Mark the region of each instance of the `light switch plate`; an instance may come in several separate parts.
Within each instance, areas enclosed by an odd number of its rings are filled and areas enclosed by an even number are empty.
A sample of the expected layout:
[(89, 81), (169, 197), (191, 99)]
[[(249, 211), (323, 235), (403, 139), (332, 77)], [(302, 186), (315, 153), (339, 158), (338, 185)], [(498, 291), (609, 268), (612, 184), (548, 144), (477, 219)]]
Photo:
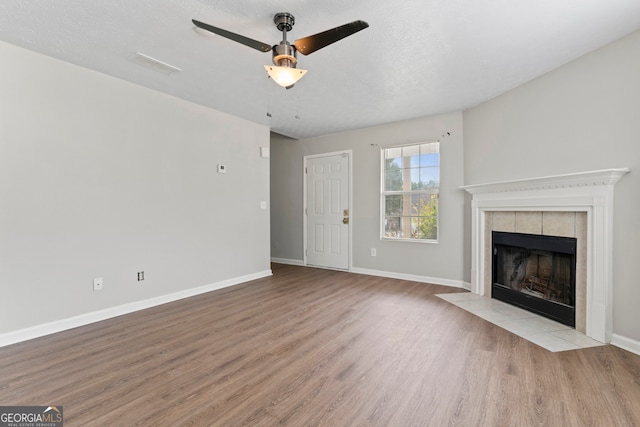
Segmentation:
[(217, 172), (220, 173), (226, 173), (227, 169), (225, 165), (219, 164), (217, 166)]

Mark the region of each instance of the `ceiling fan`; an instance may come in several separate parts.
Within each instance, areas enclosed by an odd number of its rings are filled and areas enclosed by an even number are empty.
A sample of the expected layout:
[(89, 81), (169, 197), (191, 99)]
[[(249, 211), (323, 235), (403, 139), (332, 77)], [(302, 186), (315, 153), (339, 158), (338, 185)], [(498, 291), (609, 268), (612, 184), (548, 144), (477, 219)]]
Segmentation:
[(270, 77), (280, 85), (288, 89), (292, 87), (307, 71), (297, 68), (297, 52), (307, 55), (349, 36), (368, 27), (368, 23), (358, 20), (325, 31), (320, 33), (299, 39), (292, 44), (287, 41), (287, 32), (291, 30), (295, 22), (294, 16), (289, 13), (283, 12), (275, 14), (274, 21), (277, 29), (282, 32), (282, 41), (278, 44), (273, 46), (199, 21), (192, 19), (193, 24), (200, 28), (263, 52), (272, 51), (272, 58), (274, 66), (264, 66)]

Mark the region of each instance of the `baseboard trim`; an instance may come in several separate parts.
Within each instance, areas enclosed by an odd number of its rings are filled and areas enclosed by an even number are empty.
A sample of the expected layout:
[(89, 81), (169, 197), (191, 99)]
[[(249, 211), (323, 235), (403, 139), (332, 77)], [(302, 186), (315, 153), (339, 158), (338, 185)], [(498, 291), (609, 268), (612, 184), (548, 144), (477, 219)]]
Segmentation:
[(279, 258), (275, 258), (271, 257), (271, 262), (275, 263), (291, 265), (300, 266), (304, 266), (304, 261), (302, 260), (289, 259)]
[(43, 324), (6, 333), (0, 334), (0, 347), (17, 343), (78, 327), (138, 311), (213, 291), (253, 280), (271, 276), (271, 269), (210, 284), (144, 300), (121, 305)]
[(639, 355), (640, 355), (640, 341), (629, 338), (616, 334), (612, 334), (611, 341), (610, 343), (613, 345)]
[(389, 278), (414, 281), (418, 282), (434, 284), (458, 288), (470, 289), (470, 285), (462, 281), (447, 279), (424, 276), (393, 272), (359, 268), (354, 267), (350, 270), (353, 273), (369, 275)]

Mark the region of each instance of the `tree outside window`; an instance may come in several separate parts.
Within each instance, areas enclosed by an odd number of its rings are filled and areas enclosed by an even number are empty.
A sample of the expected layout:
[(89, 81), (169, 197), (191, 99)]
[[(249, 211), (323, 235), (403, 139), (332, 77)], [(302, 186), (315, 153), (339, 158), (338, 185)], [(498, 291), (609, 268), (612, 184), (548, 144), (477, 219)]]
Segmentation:
[(426, 241), (433, 241), (438, 239), (438, 205), (440, 166), (439, 142), (430, 142), (382, 149), (382, 190), (381, 195), (382, 213), (382, 238), (387, 239)]

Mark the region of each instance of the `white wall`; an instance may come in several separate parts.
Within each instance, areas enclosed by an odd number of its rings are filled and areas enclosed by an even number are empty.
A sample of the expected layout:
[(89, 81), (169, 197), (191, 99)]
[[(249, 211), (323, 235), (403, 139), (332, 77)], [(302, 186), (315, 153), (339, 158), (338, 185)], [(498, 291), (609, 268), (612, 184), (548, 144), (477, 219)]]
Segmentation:
[(270, 143), (270, 163), (271, 177), (270, 187), (271, 203), (271, 257), (283, 259), (292, 262), (303, 263), (303, 257), (303, 156), (306, 155), (305, 148), (301, 142), (272, 132)]
[(632, 170), (615, 186), (614, 237), (614, 334), (640, 342), (640, 312), (638, 306), (640, 291), (638, 284), (638, 261), (640, 257), (640, 54), (640, 31), (626, 37), (483, 104), (464, 112), (464, 160), (465, 184), (475, 184), (610, 168), (628, 167)]
[[(353, 208), (351, 219), (353, 238), (353, 266), (356, 271), (367, 270), (377, 272), (394, 273), (444, 279), (440, 282), (463, 286), (464, 274), (464, 238), (465, 194), (459, 187), (463, 185), (462, 130), (462, 113), (455, 113), (438, 116), (412, 120), (297, 141), (274, 134), (271, 139), (272, 257), (301, 263), (303, 259), (303, 203), (303, 156), (350, 149), (353, 153)], [(441, 138), (441, 168), (439, 244), (380, 241), (380, 151), (381, 147), (428, 141), (433, 141)], [(377, 248), (377, 257), (371, 257), (370, 248)], [(448, 131), (452, 136), (441, 137)]]
[[(260, 158), (259, 147), (270, 145), (268, 128), (53, 59), (4, 43), (0, 43), (0, 242), (0, 335), (89, 313), (248, 276), (269, 274), (269, 211), (260, 209), (260, 200), (269, 201), (269, 160)], [(93, 292), (92, 278), (103, 277), (105, 290)], [(227, 164), (228, 174), (215, 173), (218, 163)], [(137, 283), (137, 271), (145, 270), (145, 281)]]

